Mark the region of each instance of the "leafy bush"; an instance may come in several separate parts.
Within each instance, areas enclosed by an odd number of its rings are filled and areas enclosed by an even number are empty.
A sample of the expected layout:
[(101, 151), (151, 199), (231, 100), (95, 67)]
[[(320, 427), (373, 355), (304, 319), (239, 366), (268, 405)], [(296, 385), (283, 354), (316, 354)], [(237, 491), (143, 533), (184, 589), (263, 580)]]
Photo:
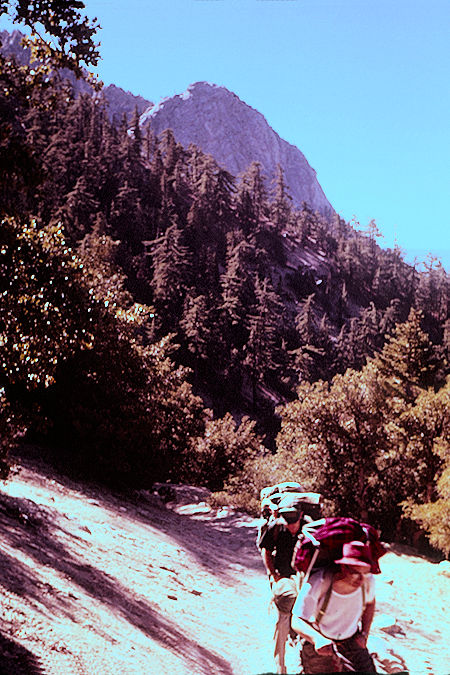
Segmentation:
[(61, 226), (39, 230), (35, 223), (23, 226), (12, 219), (4, 219), (0, 233), (0, 283), (1, 313), (0, 338), (3, 349), (0, 375), (2, 444), (2, 460), (6, 462), (7, 448), (23, 428), (25, 418), (28, 431), (42, 442), (52, 444), (64, 466), (77, 467), (101, 480), (122, 484), (147, 485), (153, 481), (175, 475), (189, 439), (201, 435), (204, 428), (204, 410), (200, 399), (194, 396), (186, 380), (186, 369), (174, 367), (169, 357), (170, 344), (168, 338), (150, 346), (144, 345), (140, 336), (148, 320), (149, 309), (141, 305), (119, 306), (117, 298), (128, 296), (110, 288), (112, 283), (121, 284), (120, 278), (101, 284), (97, 275), (67, 246)]
[[(279, 460), (295, 465), (300, 482), (315, 481), (313, 487), (334, 505), (334, 510), (372, 523), (381, 528), (385, 537), (399, 537), (402, 532), (402, 502), (417, 503), (436, 500), (436, 482), (441, 474), (443, 456), (436, 449), (444, 444), (448, 449), (448, 391), (427, 389), (437, 371), (435, 350), (420, 325), (421, 313), (411, 312), (408, 322), (399, 325), (379, 356), (373, 359), (359, 372), (348, 369), (345, 374), (335, 376), (331, 382), (303, 383), (298, 389), (298, 399), (279, 409), (282, 419), (281, 430), (277, 439)], [(435, 527), (435, 515), (444, 505), (441, 500), (438, 506), (429, 505), (430, 528)], [(410, 506), (408, 513), (417, 515), (424, 524), (426, 508)]]
[(197, 438), (186, 459), (185, 479), (206, 486), (212, 490), (221, 490), (229, 477), (240, 472), (247, 461), (261, 452), (261, 441), (254, 433), (255, 422), (244, 417), (238, 426), (231, 415), (227, 413), (222, 419), (212, 420), (207, 420), (203, 436)]
[[(403, 505), (405, 514), (410, 518), (418, 522), (427, 532), (430, 543), (448, 556), (450, 552), (450, 379), (444, 388), (434, 395), (429, 392), (418, 399), (411, 415), (416, 422), (415, 433), (411, 440), (415, 450), (416, 470), (430, 476), (430, 468), (437, 465), (437, 469), (433, 478), (428, 484), (428, 490), (405, 501)], [(418, 497), (422, 499), (423, 503), (418, 503)]]
[[(288, 480), (298, 480), (298, 471), (294, 456), (285, 458), (278, 454), (274, 455), (266, 451), (257, 456), (248, 458), (238, 473), (228, 478), (225, 483), (223, 490), (213, 493), (211, 503), (217, 506), (231, 506), (255, 516), (260, 515), (260, 491), (264, 487)], [(312, 483), (304, 487), (312, 488)]]

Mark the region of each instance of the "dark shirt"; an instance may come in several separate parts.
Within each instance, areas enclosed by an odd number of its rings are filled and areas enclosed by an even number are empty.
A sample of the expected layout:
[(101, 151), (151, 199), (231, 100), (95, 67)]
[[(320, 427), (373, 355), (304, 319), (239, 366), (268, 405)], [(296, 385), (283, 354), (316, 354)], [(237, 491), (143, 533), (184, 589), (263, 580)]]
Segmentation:
[(288, 577), (296, 573), (292, 567), (291, 563), (296, 542), (301, 532), (302, 522), (298, 531), (294, 536), (289, 530), (283, 518), (277, 518), (269, 521), (266, 531), (262, 535), (258, 543), (261, 549), (266, 549), (274, 553), (274, 561), (275, 569), (279, 572), (282, 577)]

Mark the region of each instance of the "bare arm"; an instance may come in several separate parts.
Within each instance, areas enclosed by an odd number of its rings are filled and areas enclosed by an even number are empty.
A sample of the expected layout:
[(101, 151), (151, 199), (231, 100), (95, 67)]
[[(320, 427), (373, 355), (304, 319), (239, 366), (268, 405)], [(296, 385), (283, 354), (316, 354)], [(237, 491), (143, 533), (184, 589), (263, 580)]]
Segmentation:
[(308, 622), (298, 617), (293, 615), (291, 621), (291, 625), (294, 631), (298, 633), (313, 645), (316, 651), (322, 650), (323, 654), (331, 650), (333, 643), (333, 641), (325, 637)]
[(361, 620), (361, 636), (364, 640), (366, 644), (367, 640), (373, 619), (375, 611), (375, 600), (371, 601), (373, 602), (368, 603), (365, 607)]
[(261, 551), (262, 558), (268, 575), (273, 577), (276, 582), (281, 578), (279, 573), (276, 571), (274, 563), (274, 557), (272, 551), (264, 548)]

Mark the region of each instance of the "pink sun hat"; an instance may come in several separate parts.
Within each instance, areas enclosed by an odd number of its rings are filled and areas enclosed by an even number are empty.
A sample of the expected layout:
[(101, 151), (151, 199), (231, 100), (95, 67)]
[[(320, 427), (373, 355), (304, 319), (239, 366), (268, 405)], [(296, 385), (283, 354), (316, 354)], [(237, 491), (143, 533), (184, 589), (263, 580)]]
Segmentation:
[(343, 553), (342, 558), (335, 561), (336, 563), (348, 565), (353, 565), (365, 568), (368, 572), (371, 569), (373, 562), (371, 555), (370, 548), (362, 542), (358, 541), (352, 541), (343, 545)]

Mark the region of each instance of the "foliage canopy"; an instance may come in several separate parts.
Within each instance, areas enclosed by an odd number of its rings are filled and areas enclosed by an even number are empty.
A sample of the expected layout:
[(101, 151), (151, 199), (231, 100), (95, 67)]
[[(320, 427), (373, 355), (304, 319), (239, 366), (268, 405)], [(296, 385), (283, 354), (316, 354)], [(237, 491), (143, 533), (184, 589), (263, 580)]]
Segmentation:
[(8, 472), (7, 449), (22, 433), (51, 446), (67, 464), (88, 467), (91, 475), (120, 484), (146, 484), (155, 479), (201, 480), (219, 491), (225, 482), (232, 498), (248, 504), (262, 485), (294, 475), (325, 495), (329, 509), (374, 521), (390, 536), (403, 536), (411, 526), (405, 515), (418, 519), (436, 545), (447, 551), (448, 533), (438, 519), (448, 511), (448, 422), (449, 278), (439, 263), (430, 259), (423, 270), (405, 264), (400, 249), (382, 250), (376, 242), (380, 235), (373, 221), (362, 234), (336, 216), (330, 222), (304, 204), (300, 210), (293, 205), (280, 167), (271, 187), (256, 163), (236, 179), (195, 147), (183, 148), (169, 129), (156, 139), (150, 129), (141, 130), (137, 110), (132, 120), (111, 120), (102, 97), (76, 96), (72, 84), (48, 75), (48, 69), (67, 67), (79, 76), (82, 64), (94, 66), (99, 55), (94, 40), (96, 22), (83, 17), (84, 3), (24, 2), (0, 2), (0, 8), (30, 28), (43, 69), (32, 69), (0, 55), (0, 348), (0, 424), (3, 470)]

